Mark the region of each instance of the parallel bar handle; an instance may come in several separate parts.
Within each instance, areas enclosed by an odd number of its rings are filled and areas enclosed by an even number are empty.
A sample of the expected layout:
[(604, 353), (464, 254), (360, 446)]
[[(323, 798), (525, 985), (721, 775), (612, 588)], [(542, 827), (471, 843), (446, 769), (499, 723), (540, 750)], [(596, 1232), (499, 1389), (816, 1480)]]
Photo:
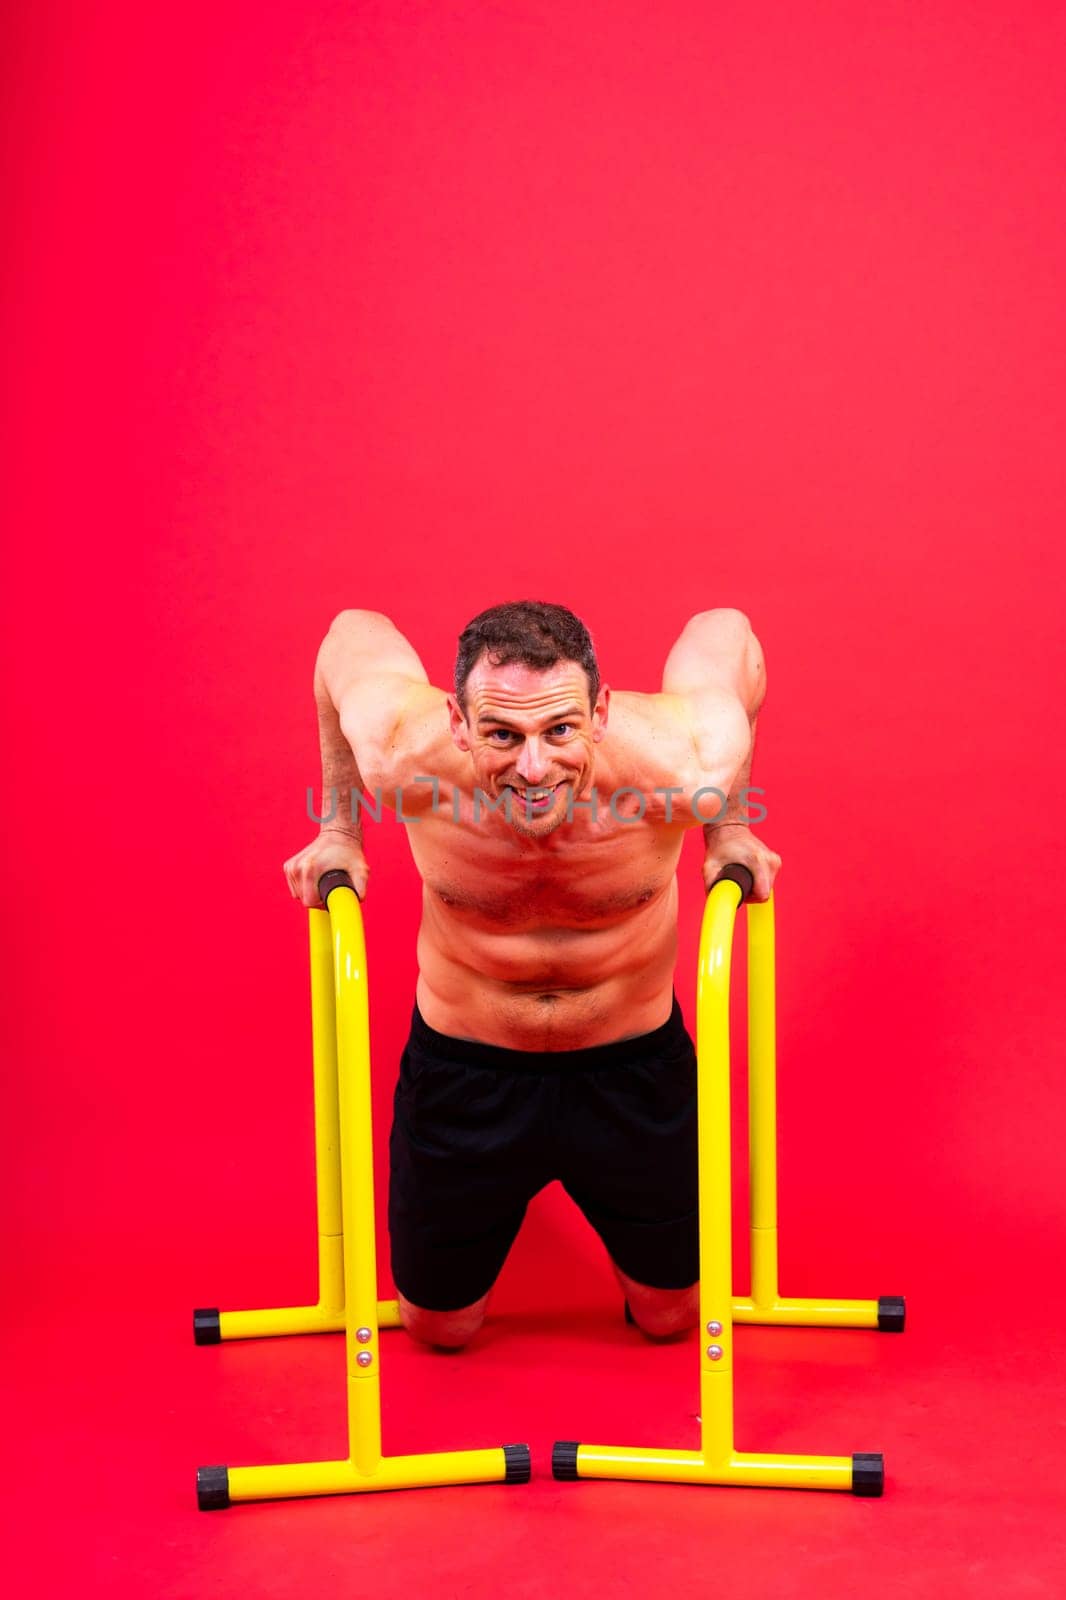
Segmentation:
[(754, 888), (754, 878), (750, 869), (745, 865), (738, 863), (730, 863), (725, 866), (711, 886), (712, 890), (720, 882), (727, 880), (735, 882), (742, 890), (741, 898), (742, 902), (750, 897)]
[(328, 895), (337, 888), (344, 887), (354, 891), (354, 884), (348, 872), (342, 869), (332, 869), (322, 874), (318, 881), (317, 889), (321, 902), (328, 907)]

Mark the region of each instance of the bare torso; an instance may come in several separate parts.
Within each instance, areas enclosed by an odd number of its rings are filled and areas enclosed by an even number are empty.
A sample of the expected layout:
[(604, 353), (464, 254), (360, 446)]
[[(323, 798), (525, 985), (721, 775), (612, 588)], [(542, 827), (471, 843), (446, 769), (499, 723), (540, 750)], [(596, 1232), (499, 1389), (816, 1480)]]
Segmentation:
[[(423, 914), (418, 940), (417, 1006), (428, 1024), (442, 1033), (519, 1050), (576, 1050), (648, 1032), (670, 1017), (677, 943), (677, 865), (686, 828), (698, 825), (686, 798), (697, 786), (690, 740), (669, 707), (668, 697), (615, 693), (610, 731), (596, 751), (597, 814), (576, 806), (572, 818), (541, 839), (518, 834), (502, 815), (481, 806), (476, 816), (473, 767), (449, 735), (445, 692), (425, 687), (399, 731), (388, 783), (400, 798), (410, 847), (423, 881)], [(613, 814), (608, 801), (625, 785), (641, 793), (617, 795)], [(669, 800), (655, 789), (680, 788)], [(433, 776), (437, 786), (414, 781)]]

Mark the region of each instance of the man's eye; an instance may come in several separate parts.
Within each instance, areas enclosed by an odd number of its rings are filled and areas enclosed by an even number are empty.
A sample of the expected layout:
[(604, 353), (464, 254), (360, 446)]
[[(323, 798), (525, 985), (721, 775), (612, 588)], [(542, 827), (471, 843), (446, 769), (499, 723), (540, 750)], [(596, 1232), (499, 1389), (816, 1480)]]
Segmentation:
[(512, 736), (511, 732), (507, 730), (497, 729), (490, 731), (488, 736), (490, 740), (503, 741), (509, 740)]
[(553, 734), (564, 734), (572, 730), (572, 725), (564, 723), (556, 725), (551, 730)]

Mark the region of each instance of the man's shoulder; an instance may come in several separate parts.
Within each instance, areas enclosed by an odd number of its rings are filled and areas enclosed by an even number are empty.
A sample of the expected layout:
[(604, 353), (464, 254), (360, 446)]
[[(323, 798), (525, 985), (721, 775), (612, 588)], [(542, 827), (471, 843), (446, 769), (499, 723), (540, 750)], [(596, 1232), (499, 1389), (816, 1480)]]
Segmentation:
[(612, 695), (607, 740), (614, 733), (613, 749), (604, 751), (604, 769), (614, 786), (632, 786), (645, 792), (649, 802), (654, 791), (673, 790), (673, 799), (663, 801), (666, 821), (690, 827), (713, 819), (707, 814), (708, 796), (715, 792), (724, 803), (750, 747), (750, 731), (740, 702), (726, 690), (706, 691), (696, 703), (691, 696), (666, 693)]
[(447, 692), (428, 684), (417, 683), (408, 685), (395, 704), (392, 728), (381, 752), (379, 780), (382, 786), (390, 791), (390, 804), (396, 795), (403, 798), (405, 813), (412, 814), (437, 793), (437, 785), (459, 782), (464, 770), (461, 756), (451, 736)]
[(458, 754), (451, 736), (446, 691), (427, 684), (414, 684), (404, 698), (397, 723), (394, 754), (398, 773), (409, 781), (413, 775), (441, 775), (436, 769), (452, 755)]
[(658, 785), (687, 785), (696, 775), (695, 753), (689, 712), (683, 697), (664, 693), (649, 694), (632, 691), (614, 691), (611, 697), (604, 753), (616, 781), (650, 789)]
[(405, 788), (417, 772), (431, 773), (446, 754), (446, 746), (451, 744), (448, 728), (447, 696), (444, 690), (399, 674), (384, 674), (377, 679), (370, 695), (365, 684), (345, 695), (339, 708), (340, 725), (359, 761), (361, 778), (369, 788)]

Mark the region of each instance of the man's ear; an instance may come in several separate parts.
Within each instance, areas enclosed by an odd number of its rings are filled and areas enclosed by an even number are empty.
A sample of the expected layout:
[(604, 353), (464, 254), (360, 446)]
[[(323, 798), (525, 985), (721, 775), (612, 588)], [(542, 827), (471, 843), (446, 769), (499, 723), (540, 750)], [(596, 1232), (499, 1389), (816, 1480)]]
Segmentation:
[(466, 720), (454, 694), (448, 693), (447, 700), (450, 728), (453, 740), (459, 749), (464, 752), (470, 752), (469, 730)]
[(609, 705), (611, 692), (609, 686), (601, 684), (593, 710), (593, 740), (598, 743), (604, 736), (607, 728)]

